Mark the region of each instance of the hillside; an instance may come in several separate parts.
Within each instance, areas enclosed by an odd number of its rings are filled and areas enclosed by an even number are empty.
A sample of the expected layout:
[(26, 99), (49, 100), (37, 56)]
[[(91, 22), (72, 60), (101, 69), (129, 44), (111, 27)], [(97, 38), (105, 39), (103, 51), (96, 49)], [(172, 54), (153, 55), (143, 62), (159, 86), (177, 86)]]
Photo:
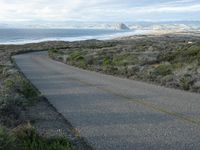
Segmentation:
[(85, 69), (87, 69), (114, 75), (124, 77), (135, 80), (139, 80), (152, 83), (174, 88), (196, 92), (200, 92), (200, 42), (199, 37), (190, 35), (164, 35), (160, 36), (138, 36), (126, 38), (122, 40), (101, 41), (79, 42), (70, 43), (67, 48), (59, 49), (49, 49), (49, 56), (54, 59), (72, 65)]

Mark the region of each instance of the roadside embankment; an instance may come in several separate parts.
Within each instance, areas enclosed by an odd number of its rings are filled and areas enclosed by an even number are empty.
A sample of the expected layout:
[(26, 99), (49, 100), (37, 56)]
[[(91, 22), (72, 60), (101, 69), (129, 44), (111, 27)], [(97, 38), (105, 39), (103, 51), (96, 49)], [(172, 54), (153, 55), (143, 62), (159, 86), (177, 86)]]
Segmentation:
[(25, 53), (33, 51), (38, 51), (45, 50), (49, 48), (58, 48), (65, 47), (65, 42), (44, 42), (36, 44), (16, 45), (0, 45), (0, 150), (16, 150), (18, 149), (37, 150), (37, 149), (44, 150), (63, 149), (67, 150), (78, 149), (89, 149), (82, 139), (72, 130), (74, 130), (70, 123), (65, 120), (56, 110), (25, 77), (20, 71), (12, 58), (12, 55), (20, 53)]
[(195, 92), (200, 92), (200, 43), (199, 36), (195, 34), (167, 34), (163, 35), (153, 35), (135, 36), (114, 40), (106, 41), (102, 41), (84, 42), (77, 44), (77, 42), (70, 43), (66, 48), (49, 49), (49, 56), (53, 59), (81, 68), (95, 71), (113, 75), (127, 78), (156, 84), (168, 87), (180, 89)]

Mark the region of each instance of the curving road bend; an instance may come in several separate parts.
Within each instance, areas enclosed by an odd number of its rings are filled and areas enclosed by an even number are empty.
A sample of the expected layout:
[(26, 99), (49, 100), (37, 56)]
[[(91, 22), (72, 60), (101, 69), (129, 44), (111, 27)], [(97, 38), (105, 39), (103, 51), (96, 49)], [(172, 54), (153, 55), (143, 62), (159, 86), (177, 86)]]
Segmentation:
[(48, 58), (47, 52), (35, 52), (33, 53), (24, 54), (14, 56), (15, 61), (21, 70), (26, 76), (41, 92), (49, 101), (77, 130), (80, 136), (84, 137), (89, 144), (95, 149), (100, 150), (155, 150), (159, 149), (166, 150), (200, 150), (200, 95), (196, 94), (162, 87), (125, 79), (83, 70), (54, 61)]

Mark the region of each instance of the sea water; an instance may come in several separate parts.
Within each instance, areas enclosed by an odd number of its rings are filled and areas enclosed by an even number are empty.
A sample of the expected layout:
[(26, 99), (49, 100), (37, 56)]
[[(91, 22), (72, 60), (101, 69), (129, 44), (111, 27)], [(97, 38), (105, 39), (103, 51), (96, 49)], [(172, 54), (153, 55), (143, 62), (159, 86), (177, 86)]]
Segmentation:
[(120, 30), (115, 30), (95, 29), (11, 29), (5, 28), (7, 29), (0, 29), (0, 44), (18, 44), (33, 43), (45, 41), (59, 41), (57, 40), (66, 41), (75, 41), (80, 40), (97, 39), (101, 40), (115, 38), (115, 37), (126, 36), (136, 34), (136, 32), (132, 30), (124, 30), (126, 31)]

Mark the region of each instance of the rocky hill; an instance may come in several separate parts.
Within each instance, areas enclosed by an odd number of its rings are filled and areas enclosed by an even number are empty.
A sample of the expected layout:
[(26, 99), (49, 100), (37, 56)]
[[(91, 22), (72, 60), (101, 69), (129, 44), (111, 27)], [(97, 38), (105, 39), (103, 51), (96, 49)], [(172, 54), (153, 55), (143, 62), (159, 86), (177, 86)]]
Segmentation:
[(123, 23), (118, 24), (116, 25), (116, 29), (121, 30), (130, 30), (128, 26)]

